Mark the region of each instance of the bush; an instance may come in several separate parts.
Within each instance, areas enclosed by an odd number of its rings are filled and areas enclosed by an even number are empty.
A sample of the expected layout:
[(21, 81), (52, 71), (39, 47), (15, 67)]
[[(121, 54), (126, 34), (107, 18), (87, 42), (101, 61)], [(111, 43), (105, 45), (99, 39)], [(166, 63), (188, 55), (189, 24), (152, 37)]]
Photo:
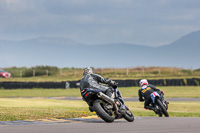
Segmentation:
[(152, 71), (152, 74), (159, 74), (159, 72), (157, 71)]
[(12, 74), (12, 77), (19, 77), (24, 75), (20, 75), (24, 73), (22, 72), (24, 72), (28, 69), (25, 67), (16, 68), (18, 67), (12, 67), (10, 68), (5, 68), (3, 69)]
[(47, 66), (35, 66), (37, 67), (33, 67), (31, 68), (26, 70), (24, 74), (24, 77), (32, 77), (34, 74), (35, 71), (35, 76), (42, 76), (47, 75), (47, 70), (48, 72), (49, 77), (51, 75), (56, 75), (59, 70), (57, 67)]
[(191, 70), (182, 70), (181, 72), (188, 74), (192, 74)]

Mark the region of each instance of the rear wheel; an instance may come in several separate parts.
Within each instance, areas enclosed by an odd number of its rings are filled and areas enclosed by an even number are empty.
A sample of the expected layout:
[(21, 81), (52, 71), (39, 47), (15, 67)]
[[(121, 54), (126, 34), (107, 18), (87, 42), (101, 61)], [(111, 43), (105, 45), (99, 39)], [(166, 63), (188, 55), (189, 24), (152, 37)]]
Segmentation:
[(166, 109), (159, 99), (156, 100), (156, 101), (158, 105), (161, 109), (163, 113), (165, 116), (165, 117), (169, 117), (169, 115)]
[(125, 116), (124, 114), (124, 119), (125, 119), (129, 122), (133, 122), (134, 121), (134, 117), (132, 113), (128, 108), (127, 106), (126, 109), (127, 110)]
[(93, 104), (93, 110), (96, 112), (98, 116), (102, 118), (105, 122), (113, 122), (115, 118), (114, 114), (112, 110), (106, 110), (104, 107), (104, 102), (100, 100), (95, 100)]

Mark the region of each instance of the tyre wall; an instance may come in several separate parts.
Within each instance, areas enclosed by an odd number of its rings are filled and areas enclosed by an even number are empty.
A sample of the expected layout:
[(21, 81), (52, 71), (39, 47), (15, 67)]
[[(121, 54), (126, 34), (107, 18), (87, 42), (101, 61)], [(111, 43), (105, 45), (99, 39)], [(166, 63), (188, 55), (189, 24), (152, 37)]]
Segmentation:
[[(79, 88), (80, 86), (80, 81), (68, 81), (64, 82), (64, 81), (62, 82), (0, 82), (0, 88), (9, 89), (16, 89), (20, 88), (25, 89), (39, 88), (54, 89), (61, 88), (65, 89), (72, 88)], [(164, 79), (152, 80), (148, 80), (149, 83), (154, 85), (157, 86), (200, 86), (200, 79), (196, 78), (191, 78), (193, 79)], [(114, 80), (119, 83), (118, 84), (119, 87), (124, 87), (139, 86), (139, 80)]]

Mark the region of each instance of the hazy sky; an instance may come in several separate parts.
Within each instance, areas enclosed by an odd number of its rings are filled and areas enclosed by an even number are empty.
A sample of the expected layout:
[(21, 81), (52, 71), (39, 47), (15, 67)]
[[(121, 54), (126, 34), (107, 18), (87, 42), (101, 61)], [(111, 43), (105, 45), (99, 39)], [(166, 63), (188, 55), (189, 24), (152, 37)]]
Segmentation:
[(0, 39), (19, 40), (24, 39), (28, 39), (43, 36), (58, 37), (62, 37), (74, 40), (74, 41), (87, 44), (98, 44), (107, 43), (122, 42), (153, 46), (157, 46), (167, 44), (176, 40), (185, 35), (197, 30), (200, 30), (200, 0), (0, 0)]

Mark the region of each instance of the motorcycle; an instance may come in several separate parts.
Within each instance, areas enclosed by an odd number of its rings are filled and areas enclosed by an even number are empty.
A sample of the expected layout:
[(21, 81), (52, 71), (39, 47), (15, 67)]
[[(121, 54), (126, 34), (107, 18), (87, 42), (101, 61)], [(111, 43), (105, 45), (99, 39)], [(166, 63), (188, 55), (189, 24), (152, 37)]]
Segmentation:
[(163, 114), (165, 117), (169, 117), (169, 115), (167, 111), (168, 110), (168, 106), (169, 102), (165, 101), (164, 98), (164, 91), (162, 91), (159, 95), (158, 92), (154, 91), (156, 92), (151, 93), (150, 95), (152, 102), (152, 106), (156, 107), (156, 109), (158, 110), (154, 111), (157, 115), (158, 114), (159, 117), (162, 117)]
[(132, 122), (134, 121), (134, 117), (132, 113), (129, 109), (125, 104), (121, 94), (117, 86), (118, 85), (115, 85), (111, 87), (113, 87), (114, 91), (111, 97), (108, 96), (101, 92), (101, 90), (95, 89), (86, 88), (81, 91), (81, 94), (83, 98), (83, 100), (87, 102), (89, 106), (89, 109), (91, 112), (95, 111), (97, 115), (101, 118), (106, 122), (112, 122), (116, 119), (120, 119), (123, 118), (127, 120), (128, 122)]

